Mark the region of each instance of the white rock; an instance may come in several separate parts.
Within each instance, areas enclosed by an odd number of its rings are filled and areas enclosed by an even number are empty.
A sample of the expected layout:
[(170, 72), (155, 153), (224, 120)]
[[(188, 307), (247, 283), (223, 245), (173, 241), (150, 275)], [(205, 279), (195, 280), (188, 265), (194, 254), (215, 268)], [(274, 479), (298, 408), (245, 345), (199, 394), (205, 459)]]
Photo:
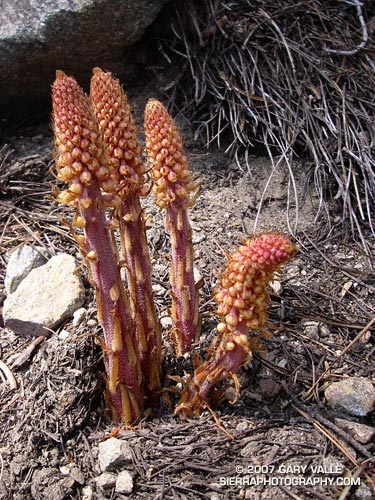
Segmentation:
[(87, 312), (85, 308), (78, 308), (73, 314), (72, 326), (73, 325), (75, 327), (79, 326), (84, 320)]
[(164, 316), (160, 318), (160, 322), (163, 329), (168, 329), (172, 327), (173, 322), (171, 317), (169, 316)]
[(281, 294), (283, 290), (282, 284), (279, 280), (273, 279), (269, 284), (269, 285), (272, 290), (276, 295), (280, 295)]
[(192, 236), (192, 243), (195, 244), (199, 243), (205, 240), (206, 239), (206, 235), (202, 232), (196, 233), (195, 231)]
[(60, 471), (62, 475), (66, 476), (70, 474), (70, 467), (67, 465), (65, 465), (60, 467)]
[(345, 412), (351, 415), (360, 416), (366, 416), (373, 408), (375, 400), (375, 388), (371, 381), (362, 377), (355, 377), (346, 379), (330, 384), (326, 390), (325, 395), (328, 404), (332, 407)]
[(99, 444), (99, 453), (98, 457), (99, 461), (100, 469), (104, 472), (108, 471), (117, 467), (125, 463), (130, 463), (132, 458), (131, 449), (127, 441), (122, 440), (115, 438), (110, 438), (100, 443)]
[(65, 341), (68, 337), (69, 339), (70, 333), (70, 332), (64, 329), (62, 329), (59, 334), (58, 337), (60, 340)]
[(86, 486), (82, 488), (82, 500), (92, 500), (93, 496), (93, 490), (91, 486)]
[(211, 499), (209, 500), (220, 500), (221, 496), (219, 496), (219, 494), (215, 492), (216, 493), (212, 493), (209, 498)]
[(321, 337), (328, 337), (330, 334), (330, 330), (328, 326), (324, 324), (320, 323), (319, 326), (319, 332)]
[(133, 488), (133, 479), (131, 475), (128, 470), (122, 470), (117, 477), (115, 489), (116, 493), (125, 494), (129, 494), (132, 492)]
[(115, 474), (108, 472), (104, 472), (99, 476), (95, 478), (95, 481), (98, 487), (104, 490), (107, 489), (113, 488), (115, 486), (117, 477), (116, 474)]
[(22, 281), (15, 292), (9, 295), (4, 303), (3, 313), (5, 326), (20, 335), (50, 335), (49, 329), (53, 329), (66, 319), (72, 316), (73, 312), (83, 305), (85, 292), (80, 278), (76, 272), (76, 261), (71, 255), (61, 254), (51, 258), (46, 264), (32, 270)]
[(304, 334), (308, 337), (318, 341), (319, 338), (319, 322), (311, 321), (305, 321), (303, 324), (304, 330)]
[(31, 270), (42, 265), (47, 261), (48, 253), (44, 248), (37, 246), (24, 245), (16, 249), (10, 256), (6, 271), (6, 275), (4, 281), (6, 291), (10, 294), (16, 291), (17, 287), (25, 277), (29, 274)]
[(202, 279), (203, 278), (201, 274), (199, 269), (195, 266), (194, 265), (193, 270), (194, 280), (195, 284), (199, 283)]
[(244, 421), (237, 423), (236, 430), (240, 432), (241, 432), (245, 431), (249, 429), (249, 425), (248, 422)]
[(157, 295), (165, 295), (166, 293), (166, 289), (161, 285), (157, 283), (155, 284), (153, 284), (152, 287), (153, 293), (155, 293)]

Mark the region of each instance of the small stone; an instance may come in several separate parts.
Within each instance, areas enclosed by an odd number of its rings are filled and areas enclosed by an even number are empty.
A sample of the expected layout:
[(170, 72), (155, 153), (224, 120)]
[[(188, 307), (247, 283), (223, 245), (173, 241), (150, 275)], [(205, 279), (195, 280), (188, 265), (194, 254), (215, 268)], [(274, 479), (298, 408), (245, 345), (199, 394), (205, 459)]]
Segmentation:
[(67, 465), (63, 465), (65, 466), (61, 466), (60, 469), (61, 474), (65, 476), (69, 475), (70, 471), (70, 467)]
[(115, 474), (108, 472), (104, 472), (99, 476), (95, 478), (95, 481), (98, 487), (104, 490), (113, 488), (115, 486), (117, 477), (116, 474)]
[(204, 232), (200, 232), (196, 233), (194, 232), (192, 236), (192, 243), (195, 244), (199, 243), (206, 239), (206, 234), (205, 236)]
[(6, 275), (4, 281), (6, 291), (10, 294), (15, 292), (18, 286), (25, 277), (29, 274), (31, 270), (45, 264), (48, 257), (48, 253), (44, 248), (37, 246), (24, 245), (16, 249), (10, 256), (6, 271)]
[(339, 295), (343, 298), (351, 288), (353, 286), (353, 282), (351, 281), (347, 281), (349, 282), (345, 282), (342, 286), (342, 288)]
[(317, 340), (319, 339), (319, 322), (311, 321), (307, 321), (303, 323), (304, 330), (304, 334), (308, 337), (312, 339)]
[(79, 326), (84, 320), (87, 312), (85, 308), (80, 308), (76, 310), (73, 315), (72, 325), (75, 327)]
[(30, 336), (49, 335), (51, 329), (55, 328), (74, 313), (84, 303), (85, 291), (80, 278), (76, 272), (76, 260), (68, 254), (61, 254), (53, 257), (45, 264), (32, 270), (22, 281), (15, 292), (9, 295), (4, 303), (3, 312), (5, 327), (9, 328), (19, 335)]
[(361, 484), (360, 485), (356, 490), (354, 496), (355, 500), (373, 500), (374, 498), (371, 488), (362, 480)]
[(81, 471), (74, 462), (72, 462), (67, 465), (65, 465), (61, 466), (59, 470), (63, 476), (70, 476), (71, 479), (80, 484), (83, 485), (85, 481), (84, 478), (83, 474)]
[(328, 337), (330, 335), (330, 331), (328, 326), (324, 324), (320, 323), (319, 326), (319, 332), (321, 337)]
[(153, 284), (152, 287), (153, 292), (157, 295), (165, 295), (166, 291), (164, 287), (161, 285), (157, 283), (155, 284)]
[(235, 401), (238, 396), (238, 394), (235, 388), (233, 387), (228, 387), (225, 391), (225, 398), (229, 401)]
[(222, 497), (222, 495), (219, 495), (216, 491), (214, 494), (213, 492), (210, 496), (210, 500), (220, 500)]
[(160, 318), (160, 321), (162, 328), (167, 330), (172, 327), (173, 322), (171, 317), (167, 316), (164, 316)]
[(326, 389), (325, 394), (329, 406), (345, 412), (351, 415), (360, 416), (365, 416), (372, 410), (375, 399), (375, 386), (366, 378), (359, 377), (357, 378), (353, 378), (345, 379), (341, 381), (333, 383)]
[(355, 439), (360, 443), (365, 444), (371, 441), (375, 434), (375, 428), (362, 424), (343, 419), (337, 418), (334, 422), (340, 427), (349, 433)]
[(236, 430), (240, 432), (244, 432), (244, 431), (248, 430), (249, 427), (247, 422), (245, 421), (238, 423), (236, 427)]
[(132, 492), (133, 488), (133, 479), (131, 475), (128, 470), (122, 470), (117, 477), (115, 489), (116, 493), (125, 494), (129, 494)]
[(195, 284), (199, 283), (203, 278), (199, 270), (195, 265), (193, 269), (194, 280)]
[(87, 326), (89, 327), (93, 327), (97, 325), (97, 321), (94, 319), (89, 319), (87, 322)]
[(99, 444), (99, 453), (98, 457), (99, 461), (100, 469), (104, 472), (111, 470), (125, 463), (130, 463), (132, 460), (131, 449), (127, 441), (122, 440), (115, 438), (110, 438), (100, 443)]
[(81, 492), (82, 494), (82, 500), (92, 500), (93, 498), (93, 490), (91, 486), (86, 486), (84, 487), (83, 487)]
[(59, 339), (63, 341), (65, 341), (68, 337), (69, 339), (70, 333), (70, 332), (64, 329), (63, 329), (59, 332), (58, 337)]
[(274, 398), (280, 393), (281, 389), (281, 385), (274, 380), (270, 378), (259, 379), (259, 384), (261, 392), (267, 397), (272, 398)]
[(85, 479), (83, 474), (79, 467), (76, 464), (72, 463), (70, 465), (70, 477), (77, 483), (81, 485), (85, 484)]
[(276, 280), (272, 280), (269, 284), (269, 285), (271, 289), (274, 294), (279, 295), (282, 293), (283, 289), (282, 284), (280, 281)]

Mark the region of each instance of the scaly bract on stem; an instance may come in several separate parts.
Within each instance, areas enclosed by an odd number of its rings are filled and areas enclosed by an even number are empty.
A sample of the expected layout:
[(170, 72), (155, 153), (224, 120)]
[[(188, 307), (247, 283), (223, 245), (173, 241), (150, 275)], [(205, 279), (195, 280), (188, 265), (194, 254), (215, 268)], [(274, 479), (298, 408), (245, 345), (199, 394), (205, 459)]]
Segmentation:
[(138, 418), (143, 408), (142, 377), (135, 341), (135, 327), (131, 317), (129, 304), (121, 280), (116, 254), (106, 218), (103, 191), (112, 193), (118, 183), (117, 173), (109, 164), (104, 142), (96, 121), (90, 101), (74, 79), (58, 71), (52, 89), (53, 113), (53, 123), (57, 153), (56, 166), (58, 178), (71, 184), (67, 189), (57, 194), (57, 201), (70, 204), (77, 209), (74, 219), (75, 225), (83, 230), (83, 234), (74, 235), (85, 258), (96, 293), (99, 320), (103, 328), (105, 343), (104, 353), (107, 376), (107, 399), (114, 420), (130, 424)]
[(136, 335), (144, 381), (145, 390), (150, 398), (155, 399), (156, 393), (160, 388), (161, 368), (161, 330), (152, 294), (152, 284), (151, 279), (152, 271), (147, 242), (143, 213), (139, 197), (148, 193), (147, 178), (137, 137), (137, 130), (128, 100), (118, 80), (114, 78), (111, 73), (94, 68), (90, 93), (99, 125), (106, 144), (109, 163), (119, 180), (114, 192), (121, 197), (121, 203), (115, 209), (113, 217), (117, 219), (120, 235), (122, 258), (125, 266), (132, 310), (136, 328)]
[[(199, 414), (208, 402), (211, 396), (212, 391), (219, 382), (227, 378), (234, 378), (237, 383), (234, 373), (252, 359), (252, 351), (259, 348), (260, 339), (268, 318), (267, 309), (269, 298), (267, 288), (277, 270), (294, 255), (296, 248), (288, 237), (282, 234), (268, 233), (244, 241), (233, 254), (229, 256), (226, 268), (219, 288), (215, 294), (215, 299), (218, 304), (217, 312), (221, 319), (217, 327), (219, 334), (210, 349), (208, 359), (195, 368), (194, 374), (185, 381), (182, 397), (176, 409), (181, 415)], [(255, 331), (261, 332), (252, 336), (248, 334)]]
[(172, 292), (172, 307), (171, 312), (173, 323), (172, 336), (176, 349), (177, 354), (188, 352), (199, 336), (198, 293), (194, 279), (194, 256), (191, 230), (186, 209), (193, 206), (199, 190), (199, 186), (189, 172), (182, 140), (176, 124), (162, 104), (154, 99), (150, 99), (146, 105), (145, 116), (146, 148), (154, 182), (153, 188), (156, 204), (167, 212), (166, 223), (166, 228), (171, 237), (171, 267), (170, 280)]

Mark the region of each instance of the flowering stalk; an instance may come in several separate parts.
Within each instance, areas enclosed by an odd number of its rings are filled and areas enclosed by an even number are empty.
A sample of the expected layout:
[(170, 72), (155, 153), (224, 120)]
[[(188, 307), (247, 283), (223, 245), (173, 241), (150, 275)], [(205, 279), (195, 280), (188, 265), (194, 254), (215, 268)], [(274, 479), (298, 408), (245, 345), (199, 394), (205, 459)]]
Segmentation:
[(218, 304), (217, 312), (221, 319), (217, 327), (219, 335), (210, 349), (208, 359), (195, 369), (193, 376), (184, 381), (184, 390), (176, 411), (183, 415), (199, 414), (205, 406), (214, 387), (221, 381), (227, 378), (234, 378), (238, 391), (238, 383), (234, 373), (252, 359), (252, 350), (259, 346), (261, 334), (249, 337), (248, 332), (257, 330), (261, 331), (265, 326), (268, 318), (267, 309), (269, 298), (267, 287), (274, 274), (296, 251), (295, 247), (287, 236), (280, 234), (268, 233), (245, 241), (229, 258), (220, 288), (215, 295), (215, 299)]
[(136, 336), (145, 389), (148, 395), (154, 397), (160, 388), (161, 368), (161, 329), (152, 295), (151, 264), (147, 243), (144, 219), (139, 197), (148, 194), (149, 189), (146, 183), (147, 179), (137, 138), (137, 132), (130, 106), (118, 80), (113, 78), (111, 74), (95, 67), (91, 81), (90, 96), (94, 106), (99, 126), (106, 144), (110, 164), (118, 178), (118, 185), (114, 188), (122, 203), (115, 209), (114, 216), (118, 222), (122, 252), (122, 259), (125, 265), (133, 317), (136, 325)]
[(198, 291), (195, 284), (193, 271), (194, 257), (191, 229), (188, 218), (187, 209), (193, 206), (199, 191), (199, 187), (189, 173), (181, 137), (174, 121), (160, 102), (151, 98), (146, 105), (145, 116), (146, 147), (154, 181), (153, 190), (156, 196), (156, 204), (167, 212), (166, 223), (166, 228), (171, 237), (171, 267), (170, 280), (172, 292), (172, 307), (171, 312), (173, 323), (172, 337), (175, 344), (177, 354), (188, 352), (193, 344), (197, 339), (199, 332), (198, 301)]
[[(104, 353), (107, 376), (107, 386), (106, 397), (115, 421), (131, 424), (138, 418), (143, 408), (143, 397), (141, 385), (142, 377), (135, 341), (135, 330), (128, 301), (122, 283), (112, 239), (105, 213), (105, 203), (119, 203), (119, 198), (113, 195), (118, 181), (117, 174), (108, 162), (104, 144), (89, 100), (75, 80), (58, 70), (52, 89), (53, 111), (53, 122), (57, 155), (56, 166), (57, 176), (60, 180), (71, 183), (69, 187), (57, 195), (57, 201), (71, 205), (77, 210), (74, 220), (76, 226), (83, 229), (83, 234), (75, 236), (84, 255), (96, 293), (99, 320), (102, 325), (105, 339)], [(106, 191), (109, 195), (103, 195), (101, 191)]]

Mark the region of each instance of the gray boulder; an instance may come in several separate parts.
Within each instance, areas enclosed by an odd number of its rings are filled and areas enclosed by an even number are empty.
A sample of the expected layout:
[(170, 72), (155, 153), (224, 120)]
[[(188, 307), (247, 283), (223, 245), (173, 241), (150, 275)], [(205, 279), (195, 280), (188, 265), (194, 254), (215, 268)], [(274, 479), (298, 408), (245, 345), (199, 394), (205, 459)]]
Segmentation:
[(10, 119), (21, 120), (36, 110), (40, 113), (50, 107), (50, 89), (57, 68), (78, 79), (80, 83), (87, 86), (93, 67), (98, 66), (122, 76), (126, 75), (126, 69), (135, 65), (132, 61), (130, 47), (141, 38), (145, 30), (155, 19), (159, 11), (167, 0), (5, 0), (1, 1), (0, 17), (0, 115), (5, 123)]

